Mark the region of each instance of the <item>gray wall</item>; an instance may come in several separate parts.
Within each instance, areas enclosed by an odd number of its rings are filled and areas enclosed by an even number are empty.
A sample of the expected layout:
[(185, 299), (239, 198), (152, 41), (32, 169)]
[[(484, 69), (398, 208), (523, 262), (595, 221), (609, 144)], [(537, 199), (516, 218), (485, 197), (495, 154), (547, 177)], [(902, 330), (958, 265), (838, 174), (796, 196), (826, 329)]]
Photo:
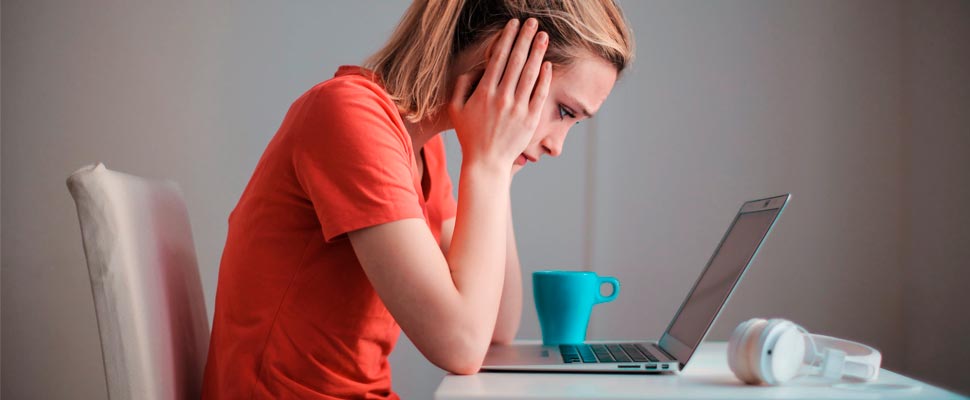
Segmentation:
[(929, 4), (912, 1), (905, 4), (904, 86), (904, 125), (908, 134), (904, 138), (906, 152), (903, 159), (906, 188), (904, 223), (907, 238), (903, 262), (904, 315), (906, 352), (904, 365), (914, 376), (943, 383), (970, 394), (970, 317), (970, 295), (967, 290), (970, 283), (970, 212), (965, 210), (970, 203), (970, 2), (933, 2)]
[[(625, 285), (617, 302), (597, 307), (590, 334), (598, 338), (659, 336), (742, 202), (754, 196), (793, 192), (793, 201), (710, 336), (724, 340), (738, 321), (755, 316), (781, 316), (796, 320), (810, 330), (864, 341), (884, 350), (885, 366), (967, 393), (970, 330), (965, 313), (970, 212), (960, 209), (970, 201), (970, 125), (968, 3), (955, 1), (627, 2), (622, 4), (637, 34), (639, 57), (595, 120), (573, 129), (562, 157), (527, 167), (515, 180), (512, 200), (525, 272), (550, 267), (588, 268), (620, 278)], [(98, 161), (125, 172), (174, 179), (182, 185), (189, 206), (210, 316), (227, 217), (290, 102), (315, 83), (330, 77), (338, 65), (357, 63), (380, 46), (406, 7), (406, 2), (293, 2), (282, 4), (178, 1), (155, 3), (2, 1), (2, 144), (0, 148), (2, 244), (2, 396), (12, 399), (105, 398), (95, 318), (75, 211), (63, 181), (75, 168)], [(406, 398), (428, 398), (444, 373), (425, 362), (404, 337), (393, 357), (395, 388)], [(539, 337), (528, 289), (520, 338)], [(455, 178), (460, 154), (452, 134), (445, 135)], [(941, 327), (927, 341), (925, 327)]]
[[(0, 209), (2, 209), (2, 179), (0, 179)], [(2, 343), (2, 317), (0, 317), (0, 343)], [(2, 64), (2, 45), (0, 45), (0, 67)], [(0, 144), (2, 144), (2, 126), (0, 126)], [(2, 345), (0, 345), (0, 360), (2, 360)], [(0, 388), (2, 388), (2, 374), (0, 374)], [(2, 287), (2, 274), (0, 274), (0, 287)], [(2, 111), (0, 111), (0, 121), (2, 121)], [(2, 43), (2, 34), (0, 34), (0, 43)], [(0, 73), (0, 82), (2, 82), (2, 73)], [(0, 93), (2, 93), (2, 84), (0, 84)], [(2, 289), (0, 289), (0, 298), (2, 298)], [(2, 176), (2, 168), (0, 168), (0, 176)], [(2, 229), (0, 229), (0, 237), (2, 237)], [(0, 260), (2, 260), (2, 252), (0, 252)], [(0, 21), (2, 21), (2, 14), (0, 14)], [(2, 146), (0, 146), (0, 153), (2, 153)], [(0, 99), (0, 103), (2, 103), (2, 99)], [(2, 105), (0, 105), (0, 109), (2, 109)], [(0, 222), (2, 222), (2, 218), (0, 218)], [(0, 9), (2, 9), (1, 5)], [(1, 238), (0, 242), (2, 242)]]

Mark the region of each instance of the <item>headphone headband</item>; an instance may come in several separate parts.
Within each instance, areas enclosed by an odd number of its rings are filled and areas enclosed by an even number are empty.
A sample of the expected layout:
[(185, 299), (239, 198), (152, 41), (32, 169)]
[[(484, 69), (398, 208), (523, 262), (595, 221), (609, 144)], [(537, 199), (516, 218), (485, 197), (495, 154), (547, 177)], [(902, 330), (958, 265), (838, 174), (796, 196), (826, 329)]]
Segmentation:
[(808, 337), (813, 341), (820, 351), (824, 351), (830, 349), (841, 352), (844, 358), (844, 366), (832, 365), (837, 369), (827, 374), (835, 373), (836, 377), (845, 376), (849, 376), (864, 380), (872, 380), (878, 378), (878, 375), (881, 363), (881, 353), (873, 347), (860, 343), (828, 336), (816, 334), (809, 334)]

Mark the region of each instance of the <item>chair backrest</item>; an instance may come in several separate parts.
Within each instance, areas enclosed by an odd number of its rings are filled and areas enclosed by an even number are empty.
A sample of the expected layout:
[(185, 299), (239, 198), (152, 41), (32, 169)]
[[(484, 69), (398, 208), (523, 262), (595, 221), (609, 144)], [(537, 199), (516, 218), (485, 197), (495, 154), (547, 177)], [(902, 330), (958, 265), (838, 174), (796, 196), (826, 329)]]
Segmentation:
[(179, 188), (174, 182), (153, 180), (109, 170), (101, 163), (82, 168), (68, 177), (67, 184), (77, 206), (99, 328), (109, 399), (113, 400), (136, 399), (163, 400), (200, 398), (204, 365), (207, 354), (209, 327), (187, 210)]

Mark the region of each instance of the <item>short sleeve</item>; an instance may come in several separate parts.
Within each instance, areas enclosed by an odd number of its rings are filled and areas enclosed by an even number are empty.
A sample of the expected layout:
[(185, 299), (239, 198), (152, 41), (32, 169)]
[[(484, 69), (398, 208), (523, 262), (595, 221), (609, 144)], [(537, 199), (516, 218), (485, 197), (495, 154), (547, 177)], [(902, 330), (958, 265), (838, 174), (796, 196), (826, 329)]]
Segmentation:
[(297, 179), (312, 203), (321, 225), (324, 237), (328, 242), (350, 231), (407, 218), (425, 218), (414, 184), (413, 157), (409, 138), (397, 113), (396, 107), (379, 86), (363, 79), (343, 78), (324, 82), (307, 93), (303, 121), (294, 125), (293, 163)]
[(429, 160), (429, 172), (432, 176), (433, 187), (431, 195), (429, 199), (429, 214), (433, 209), (438, 215), (440, 220), (444, 221), (455, 217), (457, 212), (457, 204), (453, 192), (453, 186), (447, 168), (447, 164), (445, 147), (441, 135), (437, 135), (428, 142), (425, 146), (425, 152), (426, 158), (433, 158), (434, 161)]

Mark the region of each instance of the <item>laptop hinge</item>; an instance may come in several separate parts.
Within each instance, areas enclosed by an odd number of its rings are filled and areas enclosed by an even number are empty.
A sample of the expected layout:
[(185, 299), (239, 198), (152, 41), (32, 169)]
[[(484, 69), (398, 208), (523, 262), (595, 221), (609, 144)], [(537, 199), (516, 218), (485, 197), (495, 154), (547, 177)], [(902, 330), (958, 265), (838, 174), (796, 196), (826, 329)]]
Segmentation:
[(656, 344), (651, 345), (661, 353), (667, 357), (669, 361), (678, 361), (676, 358), (666, 351), (663, 348)]

